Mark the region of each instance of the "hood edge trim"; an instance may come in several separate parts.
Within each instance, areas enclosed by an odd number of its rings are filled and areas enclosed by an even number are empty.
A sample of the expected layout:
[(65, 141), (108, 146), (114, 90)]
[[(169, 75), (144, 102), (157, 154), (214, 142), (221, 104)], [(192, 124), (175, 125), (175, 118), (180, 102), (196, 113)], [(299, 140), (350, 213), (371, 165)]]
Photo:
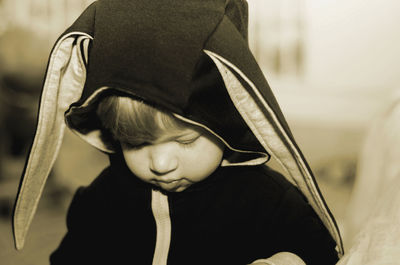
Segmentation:
[[(231, 163), (226, 160), (224, 160), (221, 166), (241, 166), (246, 165), (250, 166), (259, 165), (263, 164), (269, 161), (270, 157), (268, 153), (252, 151), (237, 149), (228, 144), (224, 139), (208, 127), (202, 124), (189, 119), (175, 113), (172, 113), (175, 117), (183, 121), (200, 127), (206, 130), (223, 142), (226, 147), (235, 152), (246, 154), (256, 154), (261, 155), (254, 159), (236, 163)], [(68, 128), (86, 142), (94, 147), (99, 150), (103, 152), (111, 154), (115, 153), (115, 151), (108, 148), (104, 145), (102, 141), (98, 139), (98, 135), (97, 130), (90, 132), (90, 136), (85, 136), (87, 135), (81, 133), (67, 122)], [(79, 106), (73, 106), (67, 111), (66, 116), (74, 109), (84, 108), (88, 106), (93, 103), (100, 94), (108, 90), (113, 88), (107, 86), (103, 86), (97, 90), (89, 97)]]
[[(304, 182), (315, 203), (318, 207), (319, 211), (323, 216), (329, 229), (334, 237), (338, 247), (338, 252), (341, 256), (344, 253), (342, 240), (336, 223), (326, 203), (323, 199), (323, 197), (316, 185), (315, 181), (312, 176), (308, 171), (305, 162), (299, 154), (297, 148), (292, 143), (292, 142), (284, 130), (276, 116), (257, 89), (252, 81), (248, 79), (246, 75), (239, 69), (237, 67), (221, 56), (209, 50), (204, 50), (213, 60), (217, 64), (226, 65), (238, 73), (250, 86), (269, 113), (288, 144), (294, 153), (295, 154), (290, 154), (303, 178)], [(268, 145), (264, 142), (263, 147), (272, 155), (274, 155), (279, 164), (287, 171), (290, 176), (292, 176), (295, 170), (287, 166), (277, 154), (270, 149)], [(292, 177), (296, 184), (295, 178)], [(256, 135), (256, 132), (252, 132)]]

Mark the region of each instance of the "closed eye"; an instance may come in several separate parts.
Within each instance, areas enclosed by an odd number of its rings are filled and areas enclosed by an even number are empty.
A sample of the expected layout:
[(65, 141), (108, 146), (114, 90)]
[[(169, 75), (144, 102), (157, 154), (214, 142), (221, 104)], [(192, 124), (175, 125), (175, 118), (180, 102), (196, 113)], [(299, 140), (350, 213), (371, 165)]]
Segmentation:
[(190, 147), (194, 145), (196, 141), (200, 138), (201, 135), (197, 135), (197, 136), (192, 138), (186, 139), (182, 138), (184, 139), (177, 139), (176, 142), (181, 145), (185, 147)]
[(134, 143), (136, 144), (130, 143), (122, 143), (122, 145), (125, 149), (134, 150), (138, 150), (146, 146), (147, 146), (151, 144), (147, 142), (143, 142), (141, 143)]

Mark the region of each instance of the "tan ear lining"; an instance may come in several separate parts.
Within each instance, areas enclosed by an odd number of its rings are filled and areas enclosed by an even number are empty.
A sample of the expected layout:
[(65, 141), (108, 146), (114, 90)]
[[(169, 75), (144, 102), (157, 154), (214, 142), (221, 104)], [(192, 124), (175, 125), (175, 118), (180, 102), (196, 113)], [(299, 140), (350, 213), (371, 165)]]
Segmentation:
[(37, 127), (34, 139), (24, 171), (18, 194), (13, 217), (13, 228), (15, 245), (18, 250), (22, 249), (25, 242), (26, 235), (35, 213), (47, 178), (56, 159), (63, 139), (65, 126), (64, 119), (64, 114), (70, 104), (78, 100), (81, 95), (86, 77), (85, 60), (81, 50), (87, 50), (89, 41), (92, 37), (84, 33), (74, 32), (62, 37), (56, 44), (50, 57), (45, 81), (42, 93), (38, 117)]
[[(220, 56), (210, 51), (205, 51), (214, 62), (219, 70), (224, 80), (228, 92), (234, 104), (249, 127), (267, 152), (273, 156), (287, 172), (292, 181), (297, 185), (321, 219), (337, 243), (340, 255), (344, 254), (341, 237), (337, 226), (322, 196), (310, 170), (296, 145), (292, 141), (281, 125), (272, 108), (268, 105), (255, 86), (243, 73), (232, 64)], [(258, 101), (263, 103), (261, 107), (232, 72), (231, 69), (237, 73), (248, 84), (252, 91), (256, 96)]]

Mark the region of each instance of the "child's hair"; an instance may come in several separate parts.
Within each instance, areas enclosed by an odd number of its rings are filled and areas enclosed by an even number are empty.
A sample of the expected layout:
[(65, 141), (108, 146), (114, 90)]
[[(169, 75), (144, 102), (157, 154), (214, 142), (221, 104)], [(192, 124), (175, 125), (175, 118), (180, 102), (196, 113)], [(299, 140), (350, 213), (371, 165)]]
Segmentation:
[(191, 126), (179, 120), (170, 113), (157, 109), (141, 101), (132, 98), (128, 96), (110, 95), (103, 98), (99, 103), (97, 110), (97, 114), (104, 128), (110, 133), (113, 139), (121, 143), (126, 143), (133, 146), (139, 145), (148, 142), (152, 142), (171, 132), (178, 132)]

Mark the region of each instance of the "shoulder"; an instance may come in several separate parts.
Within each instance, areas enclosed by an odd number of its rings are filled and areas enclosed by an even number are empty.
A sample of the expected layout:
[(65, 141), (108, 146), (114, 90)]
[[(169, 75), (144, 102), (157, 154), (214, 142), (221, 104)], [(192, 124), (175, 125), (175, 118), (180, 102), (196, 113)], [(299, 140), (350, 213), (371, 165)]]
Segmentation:
[(109, 192), (110, 188), (114, 185), (114, 181), (111, 173), (110, 168), (106, 168), (88, 185), (79, 187), (76, 193), (75, 197), (78, 197), (84, 199), (94, 198), (99, 197), (99, 198), (103, 197), (105, 193)]
[(109, 168), (105, 168), (88, 186), (82, 186), (77, 189), (74, 195), (71, 203), (69, 209), (69, 215), (76, 213), (74, 212), (86, 211), (89, 209), (94, 210), (94, 205), (98, 205), (102, 201), (104, 201), (105, 196), (109, 191), (112, 183)]
[(307, 204), (306, 200), (299, 190), (280, 173), (266, 166), (262, 165), (263, 166), (248, 166), (232, 167), (224, 169), (225, 174), (224, 179), (222, 195), (236, 198), (234, 203), (243, 203), (245, 206), (252, 205), (252, 207), (258, 207), (264, 211), (271, 213), (276, 211), (280, 206), (285, 201), (294, 205), (298, 203), (303, 204)]
[(232, 167), (227, 170), (228, 172), (229, 178), (232, 178), (232, 185), (240, 185), (242, 189), (250, 189), (254, 193), (269, 194), (273, 193), (277, 195), (285, 193), (292, 190), (292, 189), (296, 189), (294, 185), (287, 180), (287, 178), (280, 173), (274, 170), (267, 166), (263, 165), (257, 166), (248, 166)]
[(67, 219), (71, 220), (77, 216), (86, 216), (91, 218), (96, 216), (102, 213), (106, 209), (110, 209), (113, 202), (117, 197), (118, 189), (116, 189), (118, 181), (114, 174), (112, 172), (109, 167), (101, 172), (90, 184), (86, 186), (82, 186), (77, 189), (73, 197), (69, 207), (68, 212)]
[(108, 167), (101, 172), (93, 181), (90, 185), (78, 188), (70, 205), (70, 211), (73, 215), (74, 212), (80, 213), (84, 212), (93, 214), (116, 213), (134, 205), (147, 205), (151, 195), (149, 192), (149, 187), (143, 184), (135, 177), (112, 167)]
[(124, 172), (113, 167), (107, 167), (87, 186), (80, 187), (78, 191), (82, 196), (95, 198), (102, 199), (109, 197), (114, 197), (120, 194), (129, 192), (132, 187), (136, 187), (138, 186), (133, 177), (128, 175)]

